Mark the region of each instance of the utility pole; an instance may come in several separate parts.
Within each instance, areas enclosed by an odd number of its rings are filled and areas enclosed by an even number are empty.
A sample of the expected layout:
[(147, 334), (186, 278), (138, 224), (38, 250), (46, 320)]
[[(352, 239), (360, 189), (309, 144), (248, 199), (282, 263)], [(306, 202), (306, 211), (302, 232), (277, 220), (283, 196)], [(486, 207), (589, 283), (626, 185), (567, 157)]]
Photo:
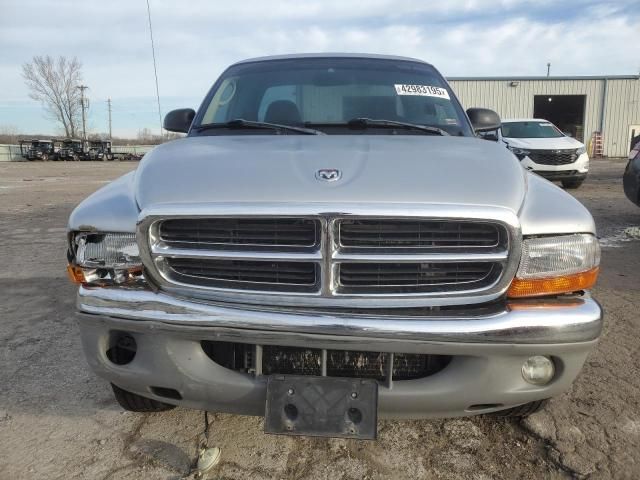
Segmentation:
[(84, 94), (84, 91), (90, 87), (84, 85), (80, 85), (76, 88), (80, 89), (81, 93), (81, 99), (82, 115), (83, 135), (83, 139), (85, 142), (87, 138), (86, 135), (86, 121), (85, 110), (86, 106)]
[(551, 63), (547, 63), (547, 77), (551, 76), (550, 75), (550, 71)]
[(111, 106), (111, 100), (109, 97), (107, 101), (108, 106), (108, 110), (109, 128), (109, 140), (112, 140), (112, 120), (111, 111), (112, 113)]

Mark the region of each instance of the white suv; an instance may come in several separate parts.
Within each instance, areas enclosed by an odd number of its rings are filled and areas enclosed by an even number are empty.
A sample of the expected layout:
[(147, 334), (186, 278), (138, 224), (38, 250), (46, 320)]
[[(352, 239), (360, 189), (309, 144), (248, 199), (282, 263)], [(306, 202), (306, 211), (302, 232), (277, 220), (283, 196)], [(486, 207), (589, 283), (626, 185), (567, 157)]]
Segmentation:
[(542, 119), (514, 119), (512, 120), (503, 120), (501, 128), (498, 132), (498, 140), (503, 141), (521, 162), (522, 166), (550, 180), (560, 180), (564, 188), (578, 188), (586, 178), (589, 167), (589, 158), (584, 144), (575, 139), (564, 134), (561, 130), (551, 123)]

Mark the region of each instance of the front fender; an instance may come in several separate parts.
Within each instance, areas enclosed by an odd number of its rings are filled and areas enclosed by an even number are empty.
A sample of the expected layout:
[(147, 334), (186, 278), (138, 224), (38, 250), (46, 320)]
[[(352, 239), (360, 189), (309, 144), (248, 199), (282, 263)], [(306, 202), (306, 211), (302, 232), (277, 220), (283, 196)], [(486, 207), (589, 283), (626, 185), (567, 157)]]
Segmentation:
[(135, 233), (139, 211), (135, 196), (135, 185), (134, 181), (135, 171), (132, 171), (101, 188), (84, 200), (74, 209), (69, 218), (68, 227), (69, 231), (94, 231)]
[(528, 182), (527, 193), (519, 214), (522, 232), (523, 236), (583, 233), (596, 233), (596, 228), (592, 215), (582, 204), (571, 195), (552, 183), (533, 173), (528, 173), (527, 184)]

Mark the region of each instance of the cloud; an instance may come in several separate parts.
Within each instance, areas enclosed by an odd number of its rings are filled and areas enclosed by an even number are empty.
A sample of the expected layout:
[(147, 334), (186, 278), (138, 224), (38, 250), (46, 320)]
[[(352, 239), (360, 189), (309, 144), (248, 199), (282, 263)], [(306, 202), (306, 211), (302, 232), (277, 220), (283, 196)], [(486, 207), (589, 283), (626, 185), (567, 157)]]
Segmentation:
[[(182, 100), (195, 107), (211, 84), (226, 66), (235, 61), (250, 57), (282, 53), (335, 51), (385, 53), (422, 58), (432, 63), (448, 76), (534, 75), (546, 73), (546, 62), (552, 62), (552, 74), (569, 75), (637, 73), (640, 63), (637, 28), (640, 18), (637, 0), (620, 0), (615, 3), (586, 0), (559, 3), (548, 0), (450, 0), (443, 2), (372, 0), (365, 2), (338, 0), (311, 1), (285, 0), (274, 2), (247, 0), (240, 2), (197, 1), (183, 2), (150, 0), (151, 4), (161, 94), (165, 111)], [(22, 0), (4, 6), (0, 22), (0, 124), (7, 123), (3, 100), (29, 100), (20, 75), (20, 64), (39, 54), (77, 56), (84, 64), (84, 75), (93, 103), (94, 124), (104, 124), (104, 100), (111, 96), (122, 118), (117, 127), (131, 131), (157, 124), (154, 96), (155, 91), (145, 2), (114, 0), (107, 2), (97, 0), (73, 1)], [(30, 108), (20, 122), (38, 122)]]

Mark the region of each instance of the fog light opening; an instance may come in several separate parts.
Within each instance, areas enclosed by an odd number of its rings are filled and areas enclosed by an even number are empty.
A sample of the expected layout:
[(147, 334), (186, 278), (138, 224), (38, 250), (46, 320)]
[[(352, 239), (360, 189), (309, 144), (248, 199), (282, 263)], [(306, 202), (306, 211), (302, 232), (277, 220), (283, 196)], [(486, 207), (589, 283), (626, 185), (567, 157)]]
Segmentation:
[(130, 363), (134, 358), (137, 352), (137, 345), (135, 339), (130, 334), (122, 332), (112, 332), (109, 341), (109, 347), (106, 352), (107, 358), (113, 363), (117, 365), (125, 365)]
[(555, 373), (555, 367), (552, 359), (548, 357), (538, 355), (530, 357), (526, 360), (522, 367), (522, 375), (525, 381), (531, 384), (540, 386), (548, 384), (554, 377)]
[(181, 400), (182, 396), (177, 390), (170, 388), (153, 386), (149, 388), (152, 392), (154, 394), (161, 397), (177, 400)]

